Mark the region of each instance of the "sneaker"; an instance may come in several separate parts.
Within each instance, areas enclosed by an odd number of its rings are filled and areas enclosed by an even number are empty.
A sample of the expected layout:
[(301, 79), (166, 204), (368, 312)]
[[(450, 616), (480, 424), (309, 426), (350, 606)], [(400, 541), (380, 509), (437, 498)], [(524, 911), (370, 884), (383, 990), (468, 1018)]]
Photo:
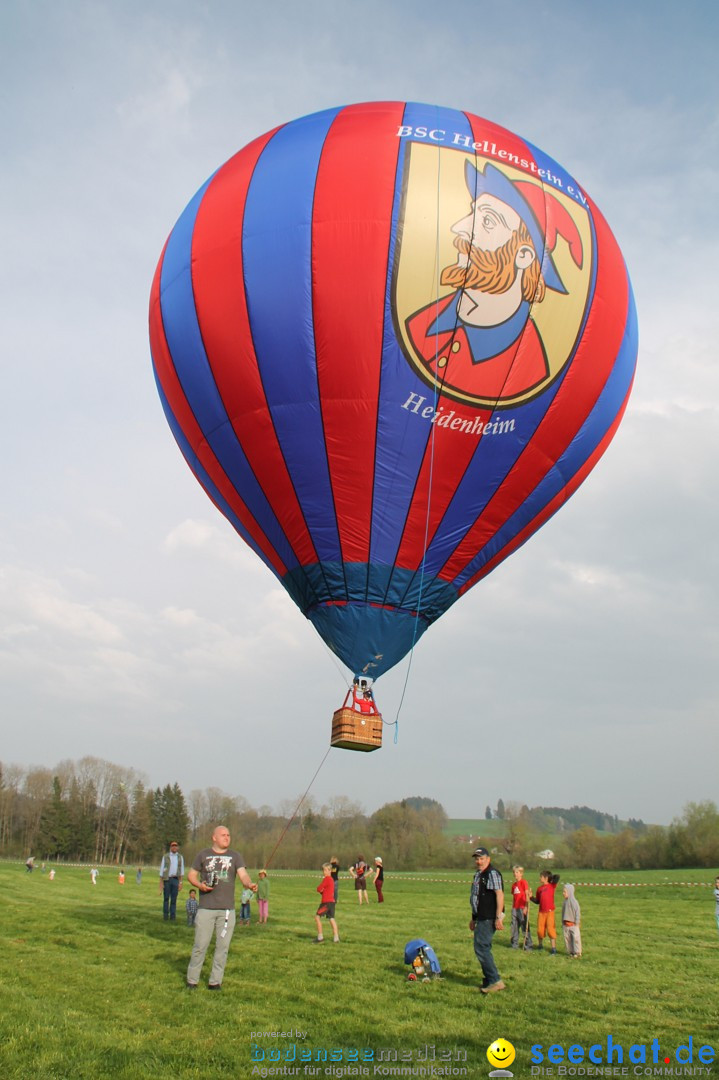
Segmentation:
[(197, 984), (196, 984), (188, 982), (186, 984), (186, 988), (190, 990), (193, 990), (197, 988)]
[(313, 939), (312, 938), (312, 943), (322, 943), (324, 942), (324, 938), (318, 938), (320, 937)]
[(482, 987), (481, 990), (482, 993), (487, 994), (504, 990), (506, 987), (503, 981), (501, 979), (496, 982), (486, 987)]
[(530, 944), (524, 946), (524, 951), (533, 951), (533, 946)]
[(208, 984), (208, 990), (215, 991), (220, 991), (221, 989), (221, 984), (210, 984), (212, 983)]
[(340, 938), (338, 937), (334, 937), (333, 940), (334, 943), (340, 943)]

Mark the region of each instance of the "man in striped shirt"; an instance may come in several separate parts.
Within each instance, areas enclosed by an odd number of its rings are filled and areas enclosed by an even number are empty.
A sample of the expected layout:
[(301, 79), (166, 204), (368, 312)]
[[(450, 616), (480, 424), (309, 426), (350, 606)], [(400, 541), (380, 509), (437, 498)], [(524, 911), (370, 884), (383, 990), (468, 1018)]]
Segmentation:
[(473, 854), (477, 868), (472, 884), (470, 898), (472, 916), (469, 926), (474, 935), (474, 950), (483, 972), (482, 993), (490, 993), (505, 990), (505, 984), (501, 979), (492, 954), (492, 941), (495, 930), (501, 930), (504, 914), (504, 891), (502, 875), (491, 864), (489, 851), (483, 847), (478, 847)]

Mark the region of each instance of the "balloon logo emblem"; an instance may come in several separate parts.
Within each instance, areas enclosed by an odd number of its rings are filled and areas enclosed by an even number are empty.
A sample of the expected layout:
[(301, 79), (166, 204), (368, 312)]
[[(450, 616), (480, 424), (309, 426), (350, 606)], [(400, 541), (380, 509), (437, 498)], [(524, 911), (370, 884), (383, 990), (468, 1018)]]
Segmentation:
[[(441, 150), (438, 220), (439, 236), (429, 234), (417, 204), (426, 198), (427, 185), (437, 173), (437, 148), (414, 144), (407, 150), (407, 193), (394, 281), (396, 317), (405, 354), (423, 379), (445, 396), (480, 408), (507, 408), (538, 396), (561, 372), (571, 357), (588, 301), (592, 266), (592, 235), (587, 209), (559, 190), (545, 191), (540, 180), (531, 180), (517, 170), (509, 170), (454, 149)], [(435, 253), (440, 257), (440, 289), (428, 304), (424, 299), (433, 292), (429, 275), (436, 274)]]

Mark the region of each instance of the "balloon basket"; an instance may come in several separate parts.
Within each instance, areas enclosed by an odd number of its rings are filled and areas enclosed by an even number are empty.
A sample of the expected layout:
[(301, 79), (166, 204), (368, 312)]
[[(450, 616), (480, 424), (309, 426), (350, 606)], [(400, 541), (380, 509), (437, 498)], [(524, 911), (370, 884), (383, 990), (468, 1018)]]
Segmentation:
[(331, 746), (345, 749), (368, 752), (381, 748), (382, 742), (382, 719), (379, 714), (373, 715), (362, 714), (351, 708), (344, 707), (334, 712), (332, 723)]

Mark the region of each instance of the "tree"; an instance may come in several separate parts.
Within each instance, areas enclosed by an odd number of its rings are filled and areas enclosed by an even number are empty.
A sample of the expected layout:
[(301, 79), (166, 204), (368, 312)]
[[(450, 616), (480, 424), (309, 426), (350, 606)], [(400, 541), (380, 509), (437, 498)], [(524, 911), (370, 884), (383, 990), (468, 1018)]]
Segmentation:
[(153, 794), (151, 816), (155, 851), (165, 850), (172, 840), (176, 840), (181, 846), (186, 843), (190, 822), (183, 794), (177, 783), (172, 786), (166, 785), (162, 790), (158, 787)]
[(602, 866), (602, 862), (600, 850), (599, 837), (595, 829), (585, 824), (570, 834), (567, 839), (567, 844), (571, 854), (571, 863), (576, 866), (586, 868), (592, 867), (597, 868)]
[(660, 826), (652, 826), (643, 830), (636, 843), (636, 856), (639, 867), (643, 869), (650, 868), (661, 868), (669, 865), (669, 852), (668, 848), (669, 838), (667, 830)]
[(288, 820), (292, 819), (292, 824), (297, 824), (300, 831), (301, 838), (304, 839), (305, 829), (315, 827), (311, 824), (316, 821), (317, 811), (316, 799), (312, 796), (305, 796), (301, 795), (291, 800), (282, 800), (280, 807), (282, 815)]
[(234, 797), (216, 787), (210, 787), (206, 789), (207, 803), (207, 823), (213, 828), (221, 824), (228, 825), (236, 809)]
[(131, 806), (124, 783), (114, 793), (107, 809), (106, 822), (108, 841), (108, 856), (113, 863), (120, 865), (126, 861), (128, 839), (131, 817)]
[(489, 805), (487, 805), (485, 809), (485, 813), (484, 816), (486, 820), (492, 820), (492, 811)]
[(71, 852), (73, 856), (81, 861), (87, 861), (91, 859), (94, 852), (95, 836), (95, 816), (96, 808), (94, 798), (94, 790), (84, 792), (78, 779), (75, 775), (71, 782), (67, 802), (68, 827), (71, 839)]
[(530, 853), (532, 849), (536, 848), (536, 844), (532, 842), (535, 838), (532, 832), (529, 811), (515, 803), (510, 803), (503, 811), (507, 827), (504, 837), (499, 842), (511, 860), (523, 858)]
[(681, 866), (713, 866), (719, 863), (719, 811), (715, 803), (707, 800), (699, 803), (690, 802), (685, 807), (681, 818), (675, 819), (669, 829), (669, 847), (674, 865)]
[(0, 847), (7, 851), (14, 837), (16, 816), (19, 808), (19, 793), (24, 772), (17, 766), (0, 766)]
[(42, 856), (46, 858), (55, 858), (67, 855), (69, 851), (70, 835), (67, 807), (62, 797), (60, 779), (56, 775), (53, 779), (53, 789), (51, 798), (45, 804), (40, 817), (36, 844)]
[(383, 806), (371, 816), (369, 832), (370, 839), (376, 850), (381, 853), (386, 863), (390, 861), (398, 869), (414, 869), (423, 865), (441, 865), (448, 856), (447, 842), (442, 831), (441, 820), (434, 805), (420, 811), (413, 808), (406, 799)]
[(504, 820), (505, 816), (505, 808), (503, 800), (500, 798), (497, 805), (496, 815), (499, 820)]
[(625, 829), (618, 833), (604, 838), (606, 846), (604, 853), (603, 868), (610, 869), (635, 869), (639, 866), (636, 854), (636, 833), (629, 829)]
[(95, 809), (95, 847), (93, 861), (101, 862), (111, 858), (116, 861), (123, 857), (129, 816), (129, 805), (126, 793), (133, 788), (137, 775), (135, 771), (88, 755), (79, 762), (75, 775), (84, 794), (92, 793)]
[(189, 799), (189, 804), (190, 824), (193, 840), (197, 840), (198, 835), (201, 827), (205, 825), (209, 820), (208, 800), (207, 795), (204, 789), (194, 789), (190, 792)]
[(45, 768), (28, 769), (23, 786), (22, 815), (22, 851), (30, 855), (37, 841), (39, 827), (43, 812), (47, 804), (53, 796), (53, 779), (51, 771)]
[(338, 822), (350, 821), (363, 816), (364, 812), (362, 805), (358, 802), (351, 800), (347, 795), (338, 795), (330, 798), (327, 804), (322, 807), (321, 812), (324, 816), (328, 817)]
[(401, 802), (394, 802), (383, 806), (370, 817), (370, 839), (376, 850), (382, 851), (383, 860), (397, 867), (414, 868), (414, 857), (416, 850), (411, 838), (417, 835), (419, 814)]
[(147, 792), (143, 783), (139, 780), (133, 789), (131, 803), (131, 809), (127, 835), (127, 855), (140, 862), (144, 862), (152, 849), (152, 818), (151, 814), (152, 794)]
[(421, 813), (427, 813), (432, 814), (434, 818), (443, 829), (449, 819), (441, 803), (432, 798), (414, 796), (416, 797), (409, 797), (403, 800), (405, 804)]

